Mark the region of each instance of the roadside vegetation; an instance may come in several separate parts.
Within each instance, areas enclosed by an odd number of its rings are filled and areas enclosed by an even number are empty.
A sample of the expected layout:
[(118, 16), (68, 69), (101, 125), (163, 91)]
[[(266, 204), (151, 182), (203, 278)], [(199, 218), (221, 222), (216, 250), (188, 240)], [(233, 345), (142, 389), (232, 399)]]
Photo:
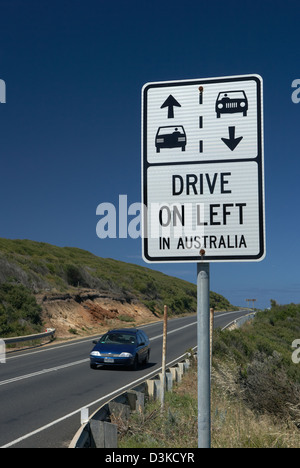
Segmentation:
[(6, 337), (28, 335), (40, 332), (42, 327), (41, 316), (41, 307), (38, 305), (34, 296), (27, 288), (20, 284), (15, 284), (12, 282), (7, 282), (0, 285), (0, 337)]
[[(224, 331), (216, 330), (214, 335), (212, 375), (212, 446), (216, 448), (300, 448), (300, 365), (292, 362), (292, 342), (300, 336), (300, 305), (291, 304), (280, 307), (272, 300), (272, 309), (257, 313), (255, 320), (234, 331)], [(159, 402), (149, 402), (143, 415), (134, 415), (127, 425), (120, 428), (120, 447), (177, 448), (197, 448), (197, 362), (193, 362), (190, 370), (184, 377), (183, 382), (174, 389), (172, 393), (167, 393), (165, 411), (161, 414)]]

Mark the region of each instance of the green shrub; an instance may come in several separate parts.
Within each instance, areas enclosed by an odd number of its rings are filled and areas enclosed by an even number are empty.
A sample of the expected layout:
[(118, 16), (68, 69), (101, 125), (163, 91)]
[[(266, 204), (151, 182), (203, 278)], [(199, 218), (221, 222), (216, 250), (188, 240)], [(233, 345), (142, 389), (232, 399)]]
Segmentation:
[(135, 321), (134, 317), (133, 317), (126, 315), (120, 315), (119, 314), (118, 319), (124, 322), (135, 322)]
[(3, 337), (24, 335), (40, 331), (42, 323), (41, 320), (41, 308), (37, 303), (35, 298), (29, 290), (22, 285), (8, 282), (0, 285), (0, 336)]
[(72, 264), (67, 264), (65, 267), (66, 274), (67, 278), (67, 283), (71, 286), (76, 287), (80, 286), (84, 287), (88, 287), (88, 285), (85, 280), (81, 271), (78, 267)]
[(231, 331), (223, 331), (217, 330), (214, 334), (213, 356), (218, 360), (227, 360), (235, 363), (239, 369), (239, 381), (244, 397), (251, 409), (286, 418), (288, 413), (296, 424), (300, 424), (300, 412), (298, 408), (298, 404), (300, 397), (300, 366), (292, 363), (292, 344), (295, 339), (300, 338), (300, 305), (291, 304), (283, 306), (272, 304), (272, 309), (257, 313), (255, 319), (241, 328)]

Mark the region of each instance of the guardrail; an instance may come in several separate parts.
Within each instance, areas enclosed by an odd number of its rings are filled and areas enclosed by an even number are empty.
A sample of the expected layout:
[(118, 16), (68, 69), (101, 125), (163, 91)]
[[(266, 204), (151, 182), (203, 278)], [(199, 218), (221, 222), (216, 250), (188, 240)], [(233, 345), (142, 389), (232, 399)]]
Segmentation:
[[(163, 385), (163, 380), (162, 373), (158, 372), (162, 369), (158, 369), (141, 380), (135, 387), (131, 388), (128, 385), (128, 390), (124, 390), (99, 408), (89, 417), (87, 414), (88, 408), (82, 408), (82, 424), (70, 444), (68, 448), (118, 448), (117, 425), (111, 421), (127, 420), (132, 411), (143, 412), (145, 395), (155, 399), (160, 399)], [(168, 364), (168, 368), (165, 374), (165, 389), (170, 392), (174, 382), (180, 382), (184, 374), (190, 366), (190, 360), (187, 358), (188, 352)]]
[(29, 341), (33, 341), (33, 340), (45, 338), (49, 336), (53, 336), (55, 334), (56, 330), (52, 328), (48, 328), (45, 332), (38, 334), (23, 336), (16, 337), (4, 338), (2, 340), (5, 344), (9, 344), (22, 342)]
[(253, 320), (256, 314), (256, 312), (253, 312), (249, 314), (241, 317), (231, 322), (222, 329), (223, 330), (232, 328), (238, 328), (242, 326), (245, 323), (251, 320)]

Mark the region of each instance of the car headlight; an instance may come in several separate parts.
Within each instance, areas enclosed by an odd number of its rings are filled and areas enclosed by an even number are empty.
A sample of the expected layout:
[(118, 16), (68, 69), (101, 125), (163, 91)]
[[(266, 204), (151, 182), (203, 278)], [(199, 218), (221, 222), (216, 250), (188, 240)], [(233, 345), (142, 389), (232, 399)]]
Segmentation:
[(119, 357), (124, 357), (129, 358), (134, 356), (130, 353), (126, 352), (122, 352)]
[(246, 105), (247, 104), (243, 101), (241, 102), (240, 103), (240, 107), (245, 107)]
[(219, 109), (222, 109), (223, 108), (223, 104), (221, 103), (219, 103), (218, 106)]
[(101, 354), (99, 351), (92, 351), (90, 355), (94, 357), (98, 357), (102, 355)]

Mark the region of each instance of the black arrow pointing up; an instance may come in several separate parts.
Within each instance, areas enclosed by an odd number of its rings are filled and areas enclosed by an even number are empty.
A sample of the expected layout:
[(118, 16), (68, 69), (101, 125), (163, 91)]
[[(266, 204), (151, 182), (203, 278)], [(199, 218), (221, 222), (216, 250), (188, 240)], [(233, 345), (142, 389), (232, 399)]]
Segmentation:
[(163, 104), (162, 103), (161, 109), (167, 107), (168, 107), (168, 118), (174, 118), (174, 107), (181, 107), (181, 106), (175, 98), (171, 95), (170, 95)]
[(243, 138), (244, 137), (241, 137), (235, 138), (235, 128), (236, 127), (232, 126), (228, 128), (229, 132), (229, 139), (225, 138), (221, 138), (224, 143), (229, 147), (231, 151), (235, 151), (234, 150)]

